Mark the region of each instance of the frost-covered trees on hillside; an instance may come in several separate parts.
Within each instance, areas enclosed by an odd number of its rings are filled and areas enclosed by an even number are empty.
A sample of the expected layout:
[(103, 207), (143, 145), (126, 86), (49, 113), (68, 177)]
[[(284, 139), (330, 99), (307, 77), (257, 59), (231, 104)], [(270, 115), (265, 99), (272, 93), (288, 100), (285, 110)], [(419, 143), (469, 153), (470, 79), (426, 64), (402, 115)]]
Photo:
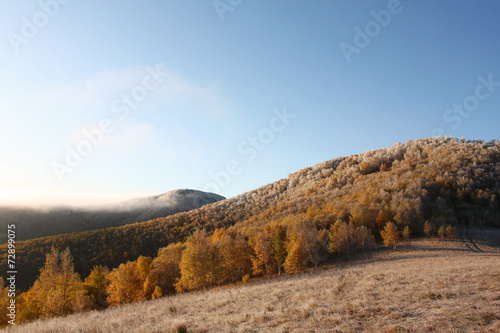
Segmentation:
[[(258, 272), (263, 275), (279, 273), (285, 265), (287, 256), (293, 253), (295, 264), (313, 268), (317, 260), (315, 252), (310, 252), (302, 246), (305, 235), (293, 231), (297, 223), (308, 225), (315, 235), (324, 234), (339, 220), (365, 236), (367, 233), (378, 241), (382, 240), (380, 232), (391, 222), (400, 232), (407, 227), (413, 237), (435, 232), (443, 228), (445, 237), (447, 227), (462, 224), (500, 227), (500, 142), (468, 141), (449, 138), (429, 138), (395, 144), (391, 147), (327, 161), (291, 174), (287, 178), (246, 193), (188, 212), (123, 227), (42, 238), (17, 243), (19, 274), (23, 276), (20, 287), (26, 290), (32, 286), (45, 262), (44, 254), (49, 252), (54, 243), (60, 250), (69, 247), (74, 256), (75, 271), (87, 277), (96, 265), (106, 266), (112, 269), (142, 256), (153, 257), (145, 291), (147, 299), (154, 290), (157, 284), (165, 295), (173, 292), (172, 281), (182, 278), (182, 270), (171, 269), (181, 261), (179, 253), (161, 257), (157, 250), (179, 242), (183, 243), (197, 230), (206, 229), (206, 246), (211, 251), (210, 262), (220, 262), (221, 269), (232, 271), (226, 277), (204, 276), (206, 286), (238, 280), (243, 273)], [(252, 248), (242, 267), (236, 265), (236, 258), (226, 247), (231, 245)], [(221, 228), (231, 230), (231, 234), (216, 240), (213, 235)], [(0, 265), (6, 266), (6, 245), (0, 247)], [(280, 225), (283, 229), (275, 241), (270, 225)], [(186, 290), (199, 287), (191, 287), (186, 281)], [(287, 267), (292, 267), (290, 258)]]

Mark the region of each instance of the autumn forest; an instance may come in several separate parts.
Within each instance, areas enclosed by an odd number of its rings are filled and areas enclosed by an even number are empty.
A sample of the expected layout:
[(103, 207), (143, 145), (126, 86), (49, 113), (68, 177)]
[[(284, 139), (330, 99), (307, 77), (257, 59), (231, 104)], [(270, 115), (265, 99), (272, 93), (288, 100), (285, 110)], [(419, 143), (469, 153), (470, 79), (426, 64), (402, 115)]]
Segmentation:
[[(402, 241), (417, 237), (455, 238), (457, 227), (480, 226), (499, 227), (500, 163), (500, 142), (469, 141), (450, 138), (429, 138), (395, 144), (391, 147), (327, 161), (291, 174), (286, 178), (238, 196), (170, 216), (123, 226), (26, 240), (16, 243), (19, 272), (24, 278), (18, 282), (18, 323), (94, 309), (101, 309), (189, 291), (206, 289), (227, 284), (244, 283), (252, 279), (268, 279), (274, 276), (299, 273), (316, 268), (326, 262), (368, 251), (380, 246), (396, 247)], [(2, 286), (0, 293), (1, 308), (6, 309), (8, 288)], [(6, 267), (7, 244), (2, 244), (0, 254), (1, 267)], [(6, 325), (6, 316), (2, 314), (1, 325)], [(2, 271), (1, 285), (7, 277)]]

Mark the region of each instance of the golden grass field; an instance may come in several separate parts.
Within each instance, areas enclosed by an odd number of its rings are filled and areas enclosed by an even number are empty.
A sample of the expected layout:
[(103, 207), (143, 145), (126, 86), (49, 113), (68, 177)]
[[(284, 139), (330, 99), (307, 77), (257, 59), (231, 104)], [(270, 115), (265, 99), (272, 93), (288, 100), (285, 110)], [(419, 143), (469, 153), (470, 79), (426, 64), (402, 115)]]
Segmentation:
[(482, 232), (469, 240), (461, 229), (457, 234), (464, 238), (453, 241), (442, 241), (434, 239), (423, 239), (400, 245), (397, 250), (383, 249), (376, 251), (369, 256), (361, 255), (350, 261), (333, 262), (321, 269), (296, 276), (286, 276), (269, 280), (260, 280), (234, 286), (227, 286), (214, 290), (182, 294), (137, 304), (126, 305), (100, 312), (96, 311), (59, 318), (37, 321), (8, 331), (17, 332), (177, 332), (173, 328), (177, 325), (185, 325), (188, 332), (500, 332), (500, 247), (487, 242), (487, 237), (498, 236), (498, 230)]

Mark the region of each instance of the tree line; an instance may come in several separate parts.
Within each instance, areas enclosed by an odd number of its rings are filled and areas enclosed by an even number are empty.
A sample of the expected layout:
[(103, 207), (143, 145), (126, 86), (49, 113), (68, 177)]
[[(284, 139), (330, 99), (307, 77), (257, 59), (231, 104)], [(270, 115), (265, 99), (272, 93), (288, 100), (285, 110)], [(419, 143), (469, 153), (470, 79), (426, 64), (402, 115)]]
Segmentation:
[[(301, 273), (310, 268), (316, 268), (333, 256), (350, 255), (360, 251), (369, 251), (377, 245), (372, 230), (364, 226), (356, 226), (351, 222), (338, 220), (327, 229), (319, 229), (312, 220), (299, 220), (294, 222), (282, 223), (276, 222), (246, 235), (231, 228), (220, 228), (210, 234), (203, 230), (196, 231), (184, 242), (174, 243), (160, 249), (156, 257), (140, 256), (137, 260), (124, 263), (111, 270), (101, 265), (94, 266), (90, 274), (82, 281), (79, 274), (74, 271), (73, 259), (68, 248), (59, 252), (54, 246), (46, 256), (45, 264), (33, 286), (27, 291), (19, 295), (16, 300), (18, 310), (17, 323), (27, 322), (38, 318), (47, 318), (95, 309), (99, 310), (122, 304), (139, 302), (177, 293), (210, 288), (226, 284), (232, 284), (242, 281), (247, 283), (251, 276), (269, 278), (276, 275)], [(389, 222), (382, 228), (381, 235), (386, 246), (395, 246), (404, 237), (407, 241), (411, 234), (407, 225), (401, 232), (396, 224)], [(0, 278), (0, 304), (4, 310), (9, 301), (7, 288), (2, 286), (4, 280)], [(439, 236), (453, 237), (454, 229), (450, 226), (437, 232)], [(424, 232), (430, 236), (434, 228), (426, 221)], [(0, 326), (6, 326), (7, 322), (5, 314), (0, 321)]]

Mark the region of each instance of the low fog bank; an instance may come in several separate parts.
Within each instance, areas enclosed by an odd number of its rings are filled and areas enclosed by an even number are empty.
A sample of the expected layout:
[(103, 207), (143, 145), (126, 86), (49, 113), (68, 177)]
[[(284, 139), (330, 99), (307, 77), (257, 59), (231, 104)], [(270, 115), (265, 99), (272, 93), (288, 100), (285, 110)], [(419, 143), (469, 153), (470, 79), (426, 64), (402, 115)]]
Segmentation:
[(204, 205), (226, 199), (216, 194), (193, 190), (183, 189), (168, 192), (160, 195), (143, 197), (107, 203), (100, 202), (91, 204), (82, 202), (78, 205), (71, 205), (67, 203), (63, 205), (40, 204), (36, 205), (10, 205), (0, 204), (0, 243), (5, 243), (6, 235), (2, 230), (6, 230), (8, 224), (16, 224), (16, 240), (23, 240), (65, 233), (100, 229), (120, 226), (167, 216), (177, 213), (198, 208)]
[(147, 192), (117, 193), (98, 194), (86, 193), (52, 192), (30, 189), (9, 189), (7, 190), (0, 190), (0, 209), (5, 208), (21, 208), (42, 210), (61, 209), (59, 208), (68, 209), (89, 209), (104, 208), (110, 205), (119, 204), (127, 200), (141, 198), (151, 197), (155, 193)]

